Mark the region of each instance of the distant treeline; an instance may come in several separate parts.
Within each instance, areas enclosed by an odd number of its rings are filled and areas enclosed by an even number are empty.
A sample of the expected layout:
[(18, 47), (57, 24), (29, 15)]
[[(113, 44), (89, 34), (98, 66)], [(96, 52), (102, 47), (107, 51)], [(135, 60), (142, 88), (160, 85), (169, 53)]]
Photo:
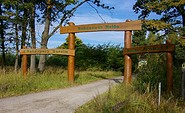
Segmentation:
[[(94, 69), (101, 70), (110, 70), (123, 71), (124, 64), (123, 49), (124, 48), (119, 45), (116, 45), (106, 44), (94, 46), (95, 45), (87, 45), (83, 44), (83, 45), (76, 47), (75, 52), (75, 69), (80, 70)], [(58, 55), (47, 55), (46, 62), (46, 66), (53, 66), (58, 67), (67, 68), (68, 58), (68, 56)], [(7, 53), (6, 56), (7, 66), (14, 66), (15, 64), (15, 55), (11, 53)], [(36, 64), (38, 64), (39, 60), (39, 55), (37, 55), (36, 58)], [(28, 55), (28, 68), (30, 64), (30, 55)], [(21, 68), (21, 61), (19, 58), (19, 65)]]

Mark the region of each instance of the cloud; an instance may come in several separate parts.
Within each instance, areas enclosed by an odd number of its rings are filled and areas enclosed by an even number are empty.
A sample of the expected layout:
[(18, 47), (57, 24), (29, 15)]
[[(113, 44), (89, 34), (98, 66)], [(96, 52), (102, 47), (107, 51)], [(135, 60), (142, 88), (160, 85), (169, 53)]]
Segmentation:
[(106, 31), (108, 32), (100, 32), (84, 33), (80, 33), (75, 35), (80, 38), (85, 44), (91, 44), (95, 45), (107, 43), (116, 44), (116, 45), (121, 44), (123, 47), (123, 32), (110, 32)]
[[(96, 45), (101, 44), (107, 43), (116, 44), (116, 45), (121, 44), (123, 47), (123, 32), (118, 31), (120, 32), (106, 31), (108, 32), (92, 32), (80, 33), (76, 33), (76, 36), (80, 38), (86, 44)], [(73, 22), (76, 24), (74, 25), (90, 24), (99, 23), (103, 23), (101, 19), (100, 19), (96, 13), (92, 14), (88, 13), (84, 14), (77, 14), (73, 17), (71, 18), (71, 22)], [(65, 42), (65, 38), (67, 37), (67, 34), (61, 34), (57, 33), (51, 37), (48, 44), (48, 48), (52, 48), (57, 47), (63, 43)], [(117, 22), (121, 22), (126, 21), (117, 18), (113, 18), (108, 15), (104, 14), (102, 14), (102, 16), (106, 21), (106, 22), (110, 23)]]
[[(87, 13), (83, 14), (77, 14), (73, 17), (72, 17), (70, 21), (75, 23), (76, 25), (83, 24), (89, 24), (100, 23), (104, 23), (104, 21), (99, 17), (97, 13)], [(103, 19), (108, 23), (109, 22), (122, 22), (126, 20), (117, 19), (119, 18), (114, 18), (108, 15), (104, 14), (100, 14)]]
[[(132, 10), (132, 8), (135, 2), (135, 0), (116, 0), (118, 1), (112, 0), (102, 0), (102, 4), (103, 3), (109, 6), (114, 6), (115, 8), (115, 9), (110, 11), (108, 10), (104, 10), (100, 8), (97, 8), (99, 13), (103, 19), (103, 20), (100, 17), (96, 11), (91, 7), (87, 4), (85, 4), (78, 9), (75, 14), (71, 19), (70, 21), (75, 23), (75, 25), (87, 24), (104, 23), (104, 19), (107, 23), (120, 22), (124, 22), (127, 20), (125, 19), (130, 19), (134, 20), (138, 17), (136, 15)], [(121, 44), (123, 47), (123, 43), (124, 31), (122, 32), (103, 32), (85, 33), (76, 33), (77, 37), (81, 38), (84, 43), (86, 44), (90, 44), (94, 45), (107, 43), (116, 44)], [(65, 42), (65, 37), (66, 39), (67, 35), (57, 33), (51, 37), (49, 41), (48, 46), (50, 48), (56, 47), (60, 45), (61, 45), (61, 43)]]
[(48, 47), (49, 49), (52, 48), (56, 48), (65, 42), (64, 40), (62, 41), (63, 40), (59, 41), (50, 40), (48, 43)]

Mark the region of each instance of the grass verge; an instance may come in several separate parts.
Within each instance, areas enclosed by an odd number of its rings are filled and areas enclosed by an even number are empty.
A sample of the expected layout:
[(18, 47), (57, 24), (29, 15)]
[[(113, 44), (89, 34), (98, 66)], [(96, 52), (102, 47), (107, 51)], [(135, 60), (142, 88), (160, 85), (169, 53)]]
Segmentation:
[(183, 113), (185, 112), (184, 103), (182, 103), (179, 101), (172, 98), (167, 98), (169, 99), (163, 98), (162, 97), (161, 102), (160, 107), (158, 104), (157, 99), (157, 91), (142, 94), (137, 91), (131, 86), (126, 87), (123, 85), (118, 85), (120, 86), (116, 86), (109, 91), (105, 94), (98, 96), (88, 103), (78, 108), (75, 113)]
[(75, 72), (75, 83), (68, 83), (67, 76), (67, 70), (65, 70), (58, 68), (48, 68), (44, 73), (40, 74), (39, 73), (30, 75), (31, 74), (28, 75), (26, 79), (25, 80), (21, 74), (22, 73), (15, 73), (9, 72), (5, 74), (1, 74), (0, 77), (0, 98), (4, 98), (5, 97), (22, 95), (35, 92), (39, 92), (43, 91), (56, 89), (69, 87), (79, 85), (88, 83), (99, 80), (113, 77), (120, 76), (121, 74), (121, 72), (108, 71), (79, 71)]

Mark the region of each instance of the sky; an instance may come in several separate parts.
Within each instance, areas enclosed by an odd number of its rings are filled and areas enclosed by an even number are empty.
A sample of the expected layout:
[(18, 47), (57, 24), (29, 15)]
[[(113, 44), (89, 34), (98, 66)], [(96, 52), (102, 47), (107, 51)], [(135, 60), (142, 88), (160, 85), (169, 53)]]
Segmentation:
[[(71, 18), (70, 22), (74, 22), (76, 24), (74, 25), (89, 24), (100, 23), (104, 23), (104, 21), (107, 23), (125, 22), (127, 19), (132, 20), (137, 20), (138, 18), (138, 14), (135, 13), (132, 8), (136, 1), (137, 0), (101, 0), (101, 3), (103, 3), (107, 5), (108, 6), (112, 6), (116, 9), (108, 10), (104, 9), (97, 7), (96, 7), (103, 20), (100, 17), (96, 11), (90, 5), (86, 3), (79, 7), (72, 18)], [(100, 45), (109, 43), (112, 45), (119, 45), (124, 46), (123, 43), (124, 35), (124, 31), (117, 31), (119, 32), (111, 31), (108, 31), (104, 32), (92, 32), (80, 33), (76, 33), (75, 35), (82, 40), (84, 44), (96, 45), (100, 44)], [(50, 37), (48, 44), (48, 48), (55, 48), (59, 46), (63, 43), (65, 42), (65, 38), (66, 38), (68, 34), (60, 34), (58, 30), (51, 38)], [(40, 37), (42, 32), (39, 25), (37, 25), (38, 33), (37, 31), (37, 35), (38, 39)], [(40, 28), (40, 32), (39, 30)]]

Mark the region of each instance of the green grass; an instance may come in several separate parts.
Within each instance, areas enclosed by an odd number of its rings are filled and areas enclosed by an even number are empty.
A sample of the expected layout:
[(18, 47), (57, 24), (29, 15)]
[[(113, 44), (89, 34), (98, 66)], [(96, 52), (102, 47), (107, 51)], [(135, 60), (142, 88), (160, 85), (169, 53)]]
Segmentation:
[(160, 106), (158, 106), (157, 99), (157, 94), (154, 90), (154, 92), (146, 93), (142, 94), (135, 90), (133, 86), (131, 86), (125, 87), (124, 85), (120, 85), (115, 87), (110, 90), (105, 94), (98, 96), (88, 103), (80, 107), (76, 110), (76, 113), (183, 113), (185, 112), (184, 103), (171, 97), (167, 99), (162, 97)]
[[(17, 73), (13, 73), (13, 72), (11, 69), (8, 73), (0, 75), (0, 98), (4, 98), (5, 97), (22, 95), (35, 92), (39, 92), (43, 91), (56, 89), (69, 87), (79, 85), (88, 83), (99, 80), (112, 77), (119, 76), (121, 75), (121, 72), (105, 71), (76, 71), (75, 74), (75, 82), (73, 83), (68, 83), (67, 70), (62, 69), (58, 68), (47, 68), (45, 72), (41, 74), (42, 73), (32, 74), (33, 75), (29, 74), (25, 80), (23, 77), (21, 73), (22, 72)], [(3, 72), (1, 71), (0, 71), (1, 73)]]

